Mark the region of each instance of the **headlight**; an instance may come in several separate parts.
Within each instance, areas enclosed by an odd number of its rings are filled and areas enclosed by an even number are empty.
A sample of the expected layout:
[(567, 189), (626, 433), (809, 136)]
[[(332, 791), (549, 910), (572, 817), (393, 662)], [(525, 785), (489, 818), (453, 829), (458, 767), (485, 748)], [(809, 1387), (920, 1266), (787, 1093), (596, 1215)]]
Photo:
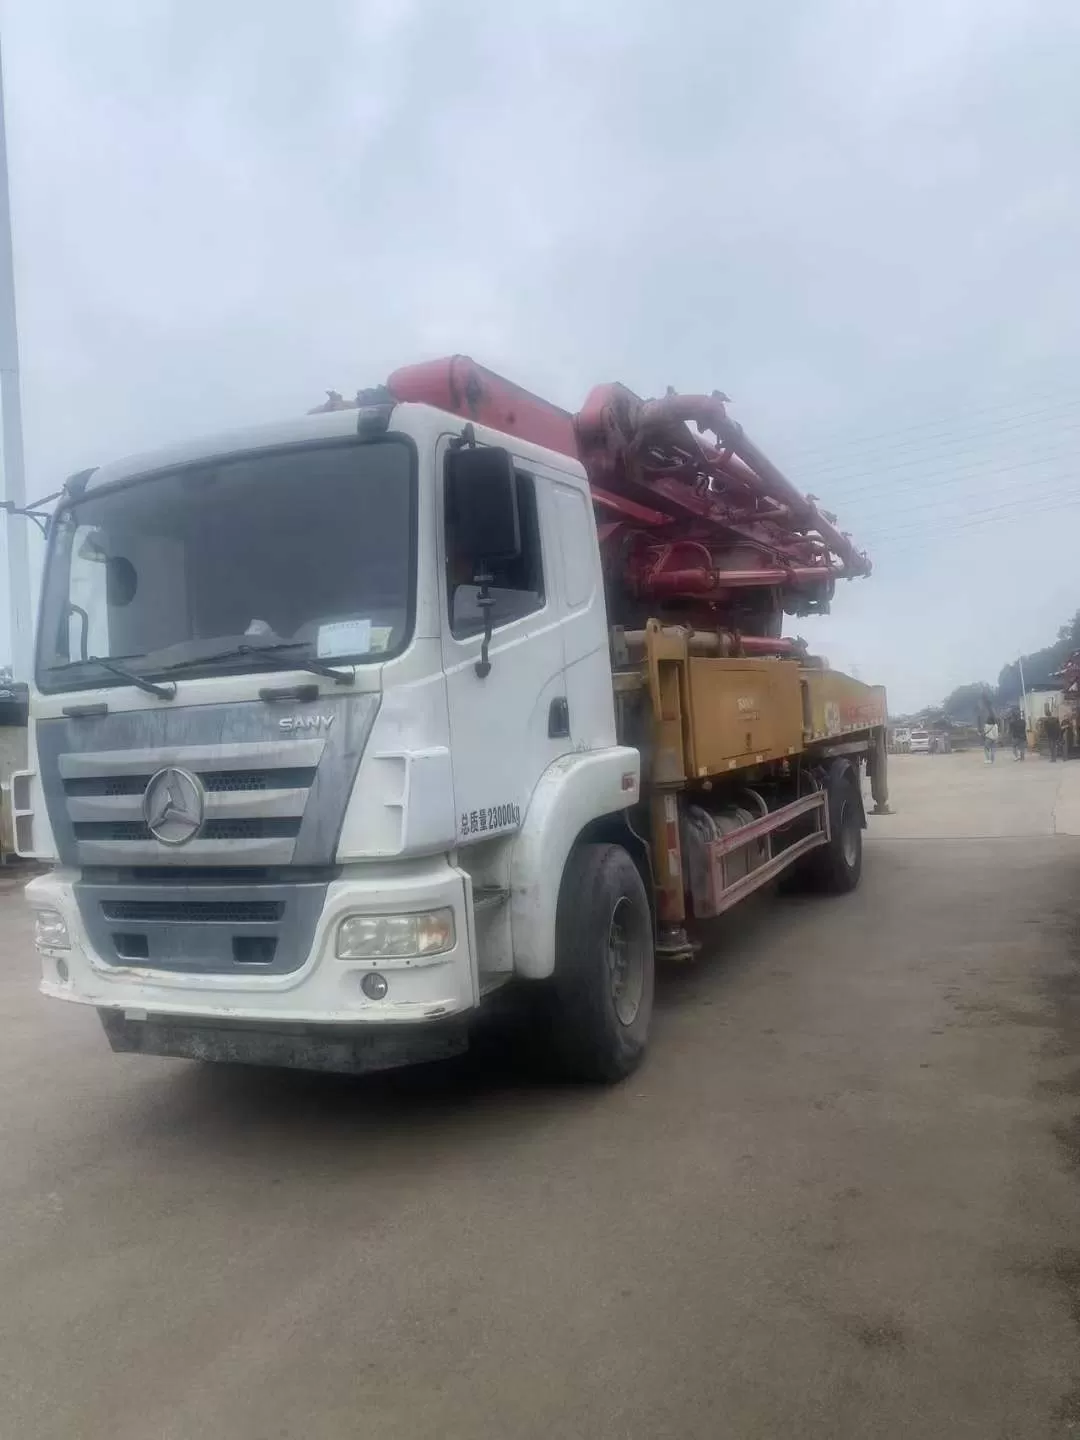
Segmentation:
[(391, 916), (379, 915), (351, 915), (342, 920), (338, 927), (336, 942), (336, 957), (343, 959), (374, 959), (419, 957), (437, 954), (452, 949), (456, 940), (453, 909), (443, 908), (431, 912)]
[(36, 946), (40, 948), (70, 948), (70, 941), (65, 921), (59, 912), (52, 910), (37, 910), (34, 914), (34, 937)]

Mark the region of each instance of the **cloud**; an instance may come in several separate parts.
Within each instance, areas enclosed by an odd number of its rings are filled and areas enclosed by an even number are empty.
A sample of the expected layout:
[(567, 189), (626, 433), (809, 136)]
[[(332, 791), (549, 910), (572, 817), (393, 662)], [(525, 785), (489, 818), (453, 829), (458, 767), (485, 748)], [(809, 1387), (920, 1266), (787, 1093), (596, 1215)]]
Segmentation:
[[(879, 533), (876, 577), (845, 588), (814, 642), (915, 705), (974, 675), (992, 676), (1018, 644), (1040, 644), (1077, 603), (1067, 583), (1078, 512), (1042, 513), (948, 534), (942, 472), (996, 462), (993, 443), (922, 451), (908, 473), (881, 471), (876, 493), (860, 493), (851, 437), (907, 427), (928, 416), (963, 418), (994, 399), (1013, 405), (1075, 382), (1080, 361), (1080, 203), (1075, 194), (1080, 105), (1072, 71), (1080, 14), (1063, 0), (916, 0), (867, 6), (852, 0), (718, 7), (700, 3), (497, 4), (326, 0), (312, 11), (277, 3), (38, 0), (9, 10), (4, 37), (30, 493), (44, 493), (71, 469), (190, 433), (304, 410), (327, 388), (371, 383), (410, 359), (460, 349), (573, 407), (594, 382), (616, 378), (651, 394), (666, 386), (727, 389), (749, 431), (800, 480), (800, 459), (822, 445), (850, 459), (819, 486), (852, 529)], [(1024, 476), (1037, 495), (1051, 491), (1061, 460)], [(977, 476), (951, 492), (972, 507), (982, 490)], [(870, 489), (883, 453), (863, 454)]]

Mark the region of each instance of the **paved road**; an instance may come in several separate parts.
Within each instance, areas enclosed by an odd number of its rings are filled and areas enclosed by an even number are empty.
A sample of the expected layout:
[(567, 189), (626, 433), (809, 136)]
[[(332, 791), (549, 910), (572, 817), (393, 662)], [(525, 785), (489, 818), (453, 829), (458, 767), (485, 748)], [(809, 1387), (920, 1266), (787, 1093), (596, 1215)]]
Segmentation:
[(1080, 840), (1053, 832), (1076, 767), (982, 765), (962, 757), (903, 757), (896, 767), (896, 816), (873, 823), (863, 887), (844, 901), (762, 903), (724, 923), (714, 958), (665, 980), (649, 1063), (615, 1092), (546, 1088), (507, 1068), (451, 1070), (379, 1084), (257, 1076), (109, 1054), (92, 1015), (36, 999), (26, 923), (11, 893), (0, 900), (0, 1434), (24, 1440), (186, 1440), (191, 1437), (417, 1440), (809, 1437), (813, 1440), (1022, 1440), (1080, 1433), (1080, 967)]
[(883, 838), (1003, 838), (1080, 833), (1080, 765), (1050, 762), (1033, 755), (1021, 763), (1014, 761), (1010, 748), (1002, 747), (992, 766), (984, 764), (982, 750), (953, 755), (910, 755), (891, 757), (890, 781), (897, 800), (895, 815), (874, 829)]

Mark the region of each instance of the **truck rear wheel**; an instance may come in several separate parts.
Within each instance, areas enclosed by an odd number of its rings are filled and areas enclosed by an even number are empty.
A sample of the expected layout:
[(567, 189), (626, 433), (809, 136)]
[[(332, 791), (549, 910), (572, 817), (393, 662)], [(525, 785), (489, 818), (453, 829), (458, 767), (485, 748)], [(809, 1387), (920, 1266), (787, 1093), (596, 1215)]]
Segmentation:
[(830, 825), (830, 839), (828, 844), (814, 851), (807, 857), (805, 874), (812, 888), (827, 893), (838, 894), (849, 893), (857, 887), (861, 876), (863, 815), (862, 804), (855, 772), (845, 766), (832, 771), (826, 785)]
[(636, 1067), (644, 1054), (653, 1005), (654, 959), (652, 918), (645, 888), (637, 868), (625, 849), (612, 844), (583, 844), (572, 851), (564, 871), (558, 902), (556, 928), (554, 1044), (564, 1071), (575, 1078), (608, 1084), (622, 1079)]

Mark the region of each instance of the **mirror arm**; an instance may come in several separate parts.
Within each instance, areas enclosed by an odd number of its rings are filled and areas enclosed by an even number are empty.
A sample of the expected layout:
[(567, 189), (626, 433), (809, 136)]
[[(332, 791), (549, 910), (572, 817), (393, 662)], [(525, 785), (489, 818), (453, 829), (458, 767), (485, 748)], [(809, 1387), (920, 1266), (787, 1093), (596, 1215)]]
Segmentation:
[(48, 537), (48, 516), (37, 513), (36, 505), (43, 504), (48, 500), (55, 499), (55, 496), (46, 497), (45, 501), (35, 502), (29, 506), (17, 506), (13, 501), (5, 500), (0, 502), (0, 511), (5, 512), (10, 515), (18, 515), (26, 517), (36, 525), (43, 537)]
[(484, 622), (480, 657), (475, 663), (475, 672), (480, 679), (486, 678), (492, 667), (489, 658), (489, 647), (492, 636), (492, 609), (495, 603), (489, 592), (489, 587), (494, 577), (486, 572), (480, 572), (474, 578), (474, 583), (479, 586), (476, 602), (483, 612)]
[(89, 616), (87, 611), (82, 607), (69, 601), (67, 605), (69, 615), (73, 614), (79, 616), (81, 623), (81, 660), (88, 660), (88, 648)]

